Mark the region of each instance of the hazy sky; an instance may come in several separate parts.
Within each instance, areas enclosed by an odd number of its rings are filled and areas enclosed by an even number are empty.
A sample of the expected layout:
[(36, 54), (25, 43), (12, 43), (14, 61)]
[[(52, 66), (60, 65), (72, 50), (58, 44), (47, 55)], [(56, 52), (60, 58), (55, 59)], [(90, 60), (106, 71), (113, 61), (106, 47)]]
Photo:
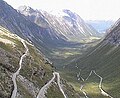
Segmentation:
[(3, 0), (7, 2), (15, 8), (17, 8), (21, 5), (25, 5), (30, 6), (35, 9), (41, 9), (49, 11), (52, 10), (69, 9), (72, 11), (76, 12), (77, 13), (85, 20), (118, 20), (116, 19), (120, 18), (120, 0)]

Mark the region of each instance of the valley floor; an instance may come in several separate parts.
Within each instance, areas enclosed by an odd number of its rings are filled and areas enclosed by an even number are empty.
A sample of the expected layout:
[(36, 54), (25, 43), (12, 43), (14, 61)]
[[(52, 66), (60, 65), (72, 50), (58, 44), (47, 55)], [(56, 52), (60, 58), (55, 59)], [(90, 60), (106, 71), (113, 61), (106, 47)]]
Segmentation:
[[(73, 62), (69, 64), (64, 66), (64, 67), (60, 69), (60, 73), (63, 78), (64, 78), (73, 86), (76, 91), (83, 93), (86, 98), (119, 98), (120, 96), (120, 78), (119, 74), (120, 70), (119, 71), (120, 65), (119, 67), (120, 62), (119, 57), (120, 59), (120, 54), (119, 56), (120, 51), (120, 47), (115, 45), (105, 44), (99, 45), (99, 43), (91, 53), (91, 51), (87, 53), (82, 57), (78, 59), (79, 60)], [(96, 48), (97, 47), (99, 48)]]

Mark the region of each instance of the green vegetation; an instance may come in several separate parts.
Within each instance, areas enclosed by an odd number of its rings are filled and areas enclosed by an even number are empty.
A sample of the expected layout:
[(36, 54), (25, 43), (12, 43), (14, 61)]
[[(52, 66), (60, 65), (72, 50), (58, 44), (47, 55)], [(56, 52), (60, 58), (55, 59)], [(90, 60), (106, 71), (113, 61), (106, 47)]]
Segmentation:
[[(24, 52), (23, 51), (24, 47), (23, 46), (20, 40), (21, 39), (18, 39), (15, 35), (11, 37), (8, 35), (1, 35), (0, 38), (7, 39), (7, 40), (12, 42), (15, 43), (16, 49), (16, 50)], [(11, 46), (14, 50), (14, 47), (10, 44), (6, 45), (9, 46)], [(5, 49), (6, 49), (6, 48), (5, 47)]]
[(18, 81), (17, 83), (18, 87), (18, 91), (21, 96), (24, 96), (24, 98), (33, 98), (33, 96), (22, 86), (24, 85), (21, 85)]
[(8, 69), (7, 71), (4, 67), (5, 65), (1, 63), (0, 64), (0, 98), (8, 98), (10, 96), (12, 89), (12, 85), (9, 85), (13, 83), (12, 82), (10, 75), (8, 73)]
[[(47, 91), (47, 95), (46, 93), (47, 98), (64, 98), (64, 97), (59, 88), (58, 85), (55, 84), (57, 83), (53, 83)], [(68, 98), (79, 98), (81, 95), (77, 92), (75, 92), (74, 88), (70, 85), (65, 82), (67, 81), (62, 80), (62, 83), (63, 89), (65, 93)]]
[(92, 47), (92, 45), (90, 44), (77, 44), (79, 45), (67, 46), (63, 48), (63, 47), (56, 48), (51, 51), (53, 51), (49, 56), (48, 58), (54, 63), (54, 66), (58, 69), (56, 70), (60, 70), (63, 66), (63, 65), (67, 65), (68, 64), (77, 58), (78, 58), (84, 53), (85, 53), (88, 48), (88, 47)]
[(81, 94), (77, 91), (74, 91), (76, 90), (72, 87), (74, 86), (70, 86), (72, 85), (65, 81), (62, 81), (63, 85), (64, 92), (67, 94), (68, 98), (78, 98), (83, 95)]
[[(51, 63), (44, 57), (42, 53), (41, 53), (33, 46), (25, 42), (29, 50), (29, 54), (24, 58), (22, 63), (22, 67), (19, 74), (23, 77), (23, 80), (17, 79), (18, 90), (18, 94), (20, 97), (27, 98), (32, 98), (38, 94), (38, 90), (40, 90), (42, 86), (44, 86), (53, 76), (53, 70), (55, 69)], [(10, 98), (13, 88), (13, 83), (11, 77), (14, 72), (19, 68), (19, 61), (21, 56), (25, 53), (25, 49), (22, 43), (17, 35), (12, 34), (4, 28), (0, 27), (1, 32), (0, 35), (0, 73), (0, 98)], [(63, 96), (58, 87), (56, 84), (53, 84), (48, 90), (47, 96), (49, 97), (47, 98), (63, 98)], [(79, 98), (75, 96), (78, 96), (72, 87), (70, 87), (65, 81), (64, 85), (64, 89), (67, 94), (69, 97), (70, 98)], [(35, 95), (29, 92), (30, 88), (32, 91), (32, 87), (37, 88), (39, 88), (35, 93), (37, 94)], [(25, 87), (27, 87), (27, 84), (24, 84), (24, 79), (26, 79), (28, 84), (32, 82), (32, 86), (30, 84), (29, 87), (30, 87), (29, 90)], [(70, 55), (72, 54), (66, 53), (66, 55)]]
[(50, 88), (49, 87), (46, 94), (47, 98), (64, 98), (63, 94), (61, 93), (58, 86), (54, 83), (54, 84), (51, 85)]
[(45, 60), (42, 56), (33, 46), (29, 45), (27, 45), (29, 49), (29, 56), (26, 57), (24, 62), (25, 62), (23, 65), (22, 70), (21, 68), (20, 74), (25, 77), (29, 80), (33, 82), (36, 81), (35, 84), (36, 85), (40, 86), (41, 88), (44, 84), (45, 85), (46, 82), (51, 79), (53, 75), (52, 74), (52, 70), (53, 70), (50, 64), (45, 64)]
[[(65, 67), (63, 70), (65, 70), (62, 73), (65, 79), (66, 78), (71, 84), (75, 84), (73, 85), (76, 89), (76, 85), (74, 85), (79, 83), (79, 86), (82, 82), (82, 80), (78, 81), (76, 76), (79, 71), (81, 72), (81, 75), (84, 78), (86, 78), (89, 74), (91, 70), (96, 70), (96, 71), (99, 75), (103, 77), (103, 81), (102, 86), (105, 91), (115, 98), (119, 98), (120, 96), (120, 65), (119, 67), (120, 62), (119, 57), (120, 59), (120, 48), (119, 46), (117, 47), (114, 45), (109, 44), (105, 45), (102, 42), (95, 47), (93, 48), (95, 49), (90, 49), (88, 53), (84, 54), (84, 56), (81, 56), (81, 58), (75, 62), (73, 62)], [(101, 96), (100, 92), (97, 86), (98, 86), (99, 82), (98, 80), (96, 81), (95, 75), (93, 75), (86, 83), (85, 87), (84, 88), (90, 97), (95, 98), (103, 98), (103, 96)], [(77, 64), (78, 68), (75, 67)], [(99, 79), (100, 78), (96, 78), (98, 79)], [(97, 48), (98, 47), (100, 48)], [(81, 68), (81, 71), (80, 70)]]
[(7, 51), (12, 52), (12, 45), (8, 44), (9, 45), (5, 45), (5, 43), (1, 42), (0, 43), (0, 47)]
[[(1, 73), (1, 79), (2, 79), (0, 83), (4, 82), (2, 83), (4, 84), (0, 84), (0, 89), (1, 91), (3, 89), (5, 92), (1, 93), (3, 92), (0, 91), (0, 95), (2, 94), (3, 96), (1, 98), (6, 96), (6, 98), (10, 97), (11, 93), (13, 89), (13, 84), (11, 79), (8, 75), (9, 72), (12, 76), (12, 72), (13, 74), (19, 67), (19, 61), (21, 56), (25, 51), (25, 49), (22, 43), (17, 35), (12, 34), (4, 28), (0, 27), (1, 32), (0, 35), (1, 40), (0, 41), (0, 65), (1, 63), (0, 67), (4, 70), (1, 71), (5, 71)], [(46, 82), (50, 80), (53, 75), (52, 76), (52, 71), (53, 69), (51, 64), (47, 63), (42, 54), (39, 53), (33, 46), (29, 45), (26, 43), (29, 49), (29, 55), (25, 58), (24, 59), (22, 65), (23, 65), (21, 71), (20, 70), (20, 75), (21, 75), (30, 81), (37, 87), (41, 88)], [(21, 95), (25, 98), (33, 98), (29, 96), (32, 96), (26, 88), (19, 82), (17, 82), (17, 83), (20, 88), (19, 87), (20, 95), (23, 91), (24, 93)], [(12, 87), (8, 90), (7, 90), (9, 87), (6, 82), (10, 82), (9, 81), (11, 82), (10, 86)], [(4, 40), (8, 41), (9, 42), (4, 42)], [(6, 91), (3, 88), (3, 86), (6, 90)], [(7, 78), (5, 79), (5, 77), (9, 77)], [(5, 80), (7, 79), (9, 79), (10, 80)], [(13, 44), (14, 42), (14, 46)]]

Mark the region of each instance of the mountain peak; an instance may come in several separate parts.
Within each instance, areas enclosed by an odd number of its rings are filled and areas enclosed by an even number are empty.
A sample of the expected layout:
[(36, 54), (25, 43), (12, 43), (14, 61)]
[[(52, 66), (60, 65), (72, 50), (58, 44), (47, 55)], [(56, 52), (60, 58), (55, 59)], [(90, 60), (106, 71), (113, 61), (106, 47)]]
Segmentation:
[(51, 10), (50, 12), (46, 12), (48, 13), (55, 16), (59, 17), (68, 16), (68, 15), (61, 10)]
[(69, 17), (76, 19), (76, 15), (78, 15), (76, 13), (71, 11), (72, 10), (67, 9), (64, 9), (60, 10), (53, 10), (49, 12), (47, 12), (58, 17), (68, 16)]
[(64, 9), (63, 12), (67, 14), (72, 18), (76, 20), (78, 16), (81, 17), (79, 15), (74, 12), (71, 11), (67, 9)]
[[(29, 20), (35, 23), (40, 26), (45, 28), (49, 28), (53, 31), (54, 28), (53, 36), (54, 34), (55, 38), (57, 38), (62, 35), (62, 38), (68, 41), (68, 40), (71, 41), (75, 41), (75, 40), (72, 39), (76, 39), (77, 42), (78, 40), (83, 41), (83, 39), (87, 37), (88, 38), (92, 36), (96, 36), (96, 31), (95, 31), (89, 26), (88, 26), (80, 16), (74, 12), (71, 11), (67, 9), (61, 10), (57, 11), (59, 10), (52, 10), (51, 12), (38, 10), (33, 10), (33, 12), (29, 12), (30, 8), (29, 7), (27, 11), (26, 9), (27, 9), (26, 5), (24, 8), (24, 6), (19, 9), (23, 9), (22, 13), (21, 11), (20, 13), (26, 16), (28, 16), (26, 17), (30, 19)], [(51, 33), (50, 35), (52, 35)]]
[(25, 5), (23, 6), (18, 7), (18, 12), (22, 13), (25, 12), (27, 13), (25, 14), (29, 13), (33, 13), (34, 11), (35, 10), (30, 7)]

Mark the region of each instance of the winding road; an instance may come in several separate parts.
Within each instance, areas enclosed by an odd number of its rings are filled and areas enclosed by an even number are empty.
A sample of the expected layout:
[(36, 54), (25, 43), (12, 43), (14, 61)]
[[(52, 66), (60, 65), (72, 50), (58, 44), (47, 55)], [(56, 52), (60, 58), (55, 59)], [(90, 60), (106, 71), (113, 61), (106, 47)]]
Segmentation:
[[(80, 90), (85, 96), (85, 98), (90, 98), (88, 97), (86, 92), (82, 90), (85, 84), (82, 84), (80, 88)], [(80, 76), (83, 82), (88, 80), (92, 73), (92, 71), (91, 71), (86, 79), (84, 79), (81, 75), (79, 71), (79, 76)], [(80, 69), (80, 71), (81, 71), (81, 70)]]
[[(82, 79), (83, 82), (84, 80), (87, 81), (92, 74), (93, 72), (98, 78), (99, 76), (100, 80), (99, 86), (98, 86), (102, 95), (105, 96), (112, 98), (114, 97), (111, 96), (102, 89), (102, 84), (103, 78), (99, 75), (97, 74), (95, 70), (91, 70), (91, 71), (86, 79)], [(82, 86), (81, 84), (80, 91), (82, 91), (85, 96), (87, 98), (88, 98), (88, 97), (85, 91), (83, 91), (82, 90), (84, 86), (83, 84)], [(81, 77), (81, 76), (80, 75), (80, 77)]]
[(53, 78), (45, 85), (41, 88), (37, 96), (37, 98), (45, 98), (45, 93), (46, 93), (48, 88), (49, 88), (51, 84), (54, 80), (55, 78), (55, 74), (53, 72)]
[[(22, 67), (22, 63), (25, 56), (28, 55), (29, 50), (28, 49), (28, 48), (23, 39), (20, 39), (22, 43), (26, 50), (25, 52), (21, 57), (19, 62), (19, 66), (18, 70), (14, 73), (13, 74), (12, 79), (14, 87), (11, 97), (12, 98), (16, 98), (17, 92), (17, 86), (16, 79), (19, 74), (20, 71)], [(37, 96), (37, 98), (46, 98), (45, 95), (46, 92), (47, 94), (47, 89), (49, 88), (51, 84), (54, 80), (57, 75), (57, 83), (59, 87), (59, 88), (62, 93), (64, 97), (65, 98), (67, 98), (64, 92), (60, 83), (60, 76), (58, 72), (54, 72), (53, 75), (52, 79), (45, 85), (41, 88)]]
[(22, 62), (24, 58), (28, 53), (29, 49), (28, 51), (28, 48), (25, 43), (23, 39), (21, 39), (21, 41), (26, 50), (25, 52), (21, 57), (19, 63), (19, 69), (13, 74), (12, 79), (14, 87), (14, 90), (13, 90), (11, 98), (16, 98), (17, 90), (17, 86), (16, 79), (18, 74), (19, 76), (19, 73), (22, 67)]
[(101, 92), (102, 95), (105, 96), (112, 98), (114, 97), (111, 96), (102, 89), (102, 82), (103, 78), (94, 71), (96, 70), (93, 70), (94, 74), (100, 78), (99, 88)]
[(65, 98), (67, 98), (64, 92), (60, 83), (60, 76), (58, 72), (54, 72), (53, 74), (53, 78), (45, 85), (41, 88), (37, 96), (37, 98), (46, 98), (45, 95), (46, 92), (47, 94), (47, 89), (49, 88), (51, 84), (54, 80), (57, 75), (57, 83), (59, 87), (59, 88), (62, 93), (64, 97)]
[(57, 81), (59, 88), (62, 93), (64, 97), (65, 98), (67, 98), (64, 92), (60, 83), (60, 76), (58, 72), (55, 72), (53, 73), (57, 75)]
[[(45, 95), (46, 92), (47, 94), (47, 89), (49, 88), (51, 84), (55, 79), (56, 76), (57, 78), (57, 82), (58, 86), (64, 97), (65, 98), (67, 98), (62, 88), (60, 81), (60, 76), (58, 72), (54, 72), (53, 75), (52, 79), (45, 85), (41, 88), (37, 96), (37, 98), (46, 98)], [(19, 62), (19, 66), (18, 70), (14, 73), (13, 74), (12, 79), (14, 87), (14, 90), (13, 90), (11, 98), (16, 98), (17, 90), (17, 86), (16, 79), (18, 74), (19, 76), (19, 73), (22, 67), (22, 63), (25, 56), (28, 55), (29, 50), (28, 49), (28, 48), (25, 43), (23, 39), (21, 39), (21, 41), (26, 50), (25, 52), (21, 57)], [(96, 70), (91, 70), (91, 71), (87, 78), (85, 80), (84, 78), (80, 76), (80, 73), (78, 74), (82, 79), (83, 82), (88, 80), (92, 73), (93, 73), (98, 77), (100, 78), (99, 88), (101, 92), (102, 95), (105, 96), (112, 98), (114, 97), (111, 96), (102, 89), (102, 84), (103, 78), (94, 71)], [(87, 98), (88, 98), (88, 97), (85, 91), (83, 91), (82, 90), (84, 86), (85, 85), (81, 85), (80, 91), (81, 90), (85, 96)]]

